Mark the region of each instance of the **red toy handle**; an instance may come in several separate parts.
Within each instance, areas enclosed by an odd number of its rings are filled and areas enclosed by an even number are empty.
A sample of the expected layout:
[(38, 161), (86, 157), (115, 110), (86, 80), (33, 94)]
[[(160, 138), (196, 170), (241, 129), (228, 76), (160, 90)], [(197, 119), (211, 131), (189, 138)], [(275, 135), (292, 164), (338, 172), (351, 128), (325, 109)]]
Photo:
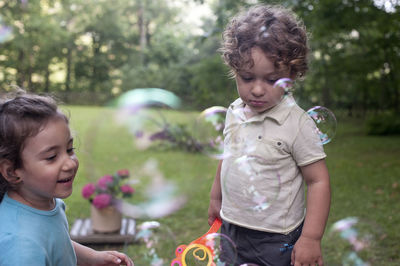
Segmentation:
[(218, 232), (218, 231), (220, 228), (222, 224), (222, 221), (218, 218), (216, 218), (208, 231), (203, 235), (197, 239), (191, 242), (192, 243), (198, 242), (199, 240), (203, 238), (207, 235), (209, 234)]

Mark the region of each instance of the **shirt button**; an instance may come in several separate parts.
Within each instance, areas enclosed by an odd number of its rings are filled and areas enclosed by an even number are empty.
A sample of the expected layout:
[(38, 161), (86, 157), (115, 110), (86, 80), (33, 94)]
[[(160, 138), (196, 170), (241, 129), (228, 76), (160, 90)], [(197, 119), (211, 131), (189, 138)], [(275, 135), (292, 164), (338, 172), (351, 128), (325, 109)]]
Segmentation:
[(258, 136), (258, 139), (262, 139), (262, 136)]
[(281, 144), (281, 142), (277, 142), (277, 145), (280, 146)]

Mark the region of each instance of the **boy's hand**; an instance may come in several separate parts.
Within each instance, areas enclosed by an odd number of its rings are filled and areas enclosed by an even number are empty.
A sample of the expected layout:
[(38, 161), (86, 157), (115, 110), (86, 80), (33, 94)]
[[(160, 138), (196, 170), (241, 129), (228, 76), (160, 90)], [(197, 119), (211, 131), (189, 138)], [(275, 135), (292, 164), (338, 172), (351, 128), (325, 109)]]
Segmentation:
[(220, 199), (211, 199), (210, 202), (208, 212), (208, 224), (211, 226), (215, 219), (220, 217), (221, 201)]
[(297, 266), (304, 265), (315, 265), (322, 266), (323, 262), (321, 250), (321, 245), (320, 240), (314, 239), (304, 236), (300, 236), (293, 249), (291, 257), (291, 265)]
[(96, 251), (90, 259), (90, 263), (83, 265), (100, 266), (117, 266), (121, 265), (134, 266), (134, 264), (132, 260), (126, 255), (122, 253), (115, 251)]

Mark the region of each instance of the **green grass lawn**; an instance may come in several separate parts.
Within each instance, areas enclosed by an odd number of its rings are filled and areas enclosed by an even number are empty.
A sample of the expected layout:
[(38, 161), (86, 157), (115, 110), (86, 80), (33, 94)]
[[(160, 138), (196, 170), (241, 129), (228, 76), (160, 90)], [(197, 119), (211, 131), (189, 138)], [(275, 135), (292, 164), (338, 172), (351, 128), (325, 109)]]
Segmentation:
[[(352, 249), (349, 242), (329, 230), (334, 222), (349, 217), (358, 217), (359, 221), (357, 225), (359, 239), (368, 238), (370, 245), (356, 253), (360, 258), (371, 265), (400, 265), (400, 253), (398, 248), (400, 216), (400, 136), (380, 137), (365, 135), (362, 121), (339, 119), (337, 134), (331, 143), (325, 145), (328, 167), (330, 172), (332, 189), (332, 205), (326, 233), (323, 240), (323, 249), (326, 265), (346, 265), (345, 260)], [(80, 168), (75, 182), (73, 195), (66, 200), (68, 218), (71, 225), (75, 219), (90, 216), (89, 203), (81, 197), (80, 190), (84, 184), (122, 168), (128, 168), (134, 175), (150, 157), (157, 160), (161, 171), (167, 179), (176, 183), (181, 194), (187, 196), (187, 203), (183, 208), (169, 216), (157, 220), (162, 224), (157, 234), (161, 239), (154, 246), (158, 256), (165, 259), (165, 265), (169, 265), (171, 260), (175, 257), (174, 250), (178, 244), (187, 244), (208, 230), (207, 217), (209, 191), (216, 171), (217, 161), (204, 155), (161, 149), (157, 147), (145, 150), (137, 150), (133, 144), (133, 138), (126, 128), (116, 124), (113, 109), (97, 107), (67, 106), (62, 108), (71, 113), (71, 127), (75, 132), (75, 144), (80, 161)], [(106, 247), (120, 249), (134, 259), (135, 265), (144, 266), (151, 265), (146, 256), (150, 252), (142, 242), (122, 247)], [(169, 121), (186, 122), (193, 121), (197, 114), (174, 112), (170, 111), (167, 115)], [(137, 220), (138, 224), (148, 220)], [(347, 265), (359, 265), (354, 262)]]

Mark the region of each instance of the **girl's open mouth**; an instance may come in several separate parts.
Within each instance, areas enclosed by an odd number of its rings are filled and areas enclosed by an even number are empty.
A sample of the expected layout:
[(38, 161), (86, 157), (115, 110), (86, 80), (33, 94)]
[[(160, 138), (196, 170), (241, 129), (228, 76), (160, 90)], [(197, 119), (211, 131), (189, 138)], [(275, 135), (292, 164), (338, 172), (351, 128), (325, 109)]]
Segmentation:
[(73, 178), (68, 178), (66, 179), (58, 180), (57, 183), (66, 183), (71, 181), (72, 179)]

